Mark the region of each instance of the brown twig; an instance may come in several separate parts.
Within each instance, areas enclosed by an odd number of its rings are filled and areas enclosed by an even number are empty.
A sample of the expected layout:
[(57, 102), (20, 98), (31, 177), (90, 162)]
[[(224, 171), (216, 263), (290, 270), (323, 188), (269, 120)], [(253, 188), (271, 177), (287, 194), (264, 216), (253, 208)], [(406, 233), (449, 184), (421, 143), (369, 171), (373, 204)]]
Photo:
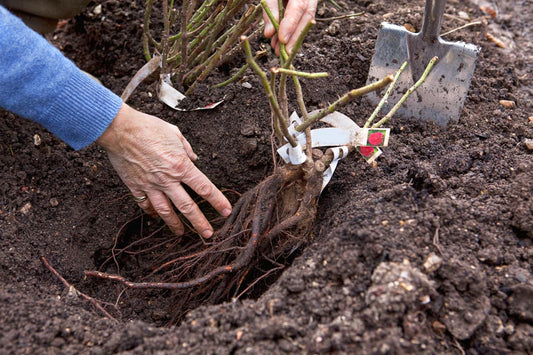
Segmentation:
[(444, 255), (442, 250), (440, 246), (439, 237), (439, 227), (437, 227), (434, 234), (433, 240), (433, 244), (437, 249), (441, 255)]
[(284, 269), (285, 266), (283, 264), (275, 263), (277, 265), (276, 267), (269, 270), (265, 273), (256, 279), (246, 287), (246, 288), (233, 298), (233, 301), (236, 301), (246, 293), (261, 280), (267, 277), (273, 273), (280, 270)]
[(351, 18), (364, 15), (364, 12), (357, 12), (359, 13), (354, 13), (336, 16), (335, 17), (321, 18), (316, 18), (316, 21), (331, 21), (343, 19), (347, 18)]
[(47, 268), (59, 279), (68, 290), (69, 294), (73, 293), (77, 296), (82, 298), (89, 302), (108, 318), (116, 322), (118, 322), (111, 314), (106, 311), (98, 301), (91, 297), (83, 293), (78, 290), (59, 274), (48, 262), (44, 256), (41, 256), (40, 260), (44, 265)]

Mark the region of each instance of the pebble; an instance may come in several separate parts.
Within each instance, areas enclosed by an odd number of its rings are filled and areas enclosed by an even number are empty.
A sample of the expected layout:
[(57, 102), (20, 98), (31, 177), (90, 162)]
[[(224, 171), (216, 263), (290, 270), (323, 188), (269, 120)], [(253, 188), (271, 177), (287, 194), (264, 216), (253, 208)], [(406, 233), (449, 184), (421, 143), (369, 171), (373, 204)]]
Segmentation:
[(446, 331), (446, 327), (444, 324), (439, 321), (435, 321), (432, 323), (432, 327), (435, 332), (441, 334), (439, 333), (443, 333)]
[(100, 15), (102, 12), (102, 5), (100, 4), (96, 6), (95, 7), (93, 10), (93, 14), (96, 15)]
[(21, 206), (20, 212), (25, 215), (29, 212), (32, 206), (30, 202), (26, 203), (22, 208)]
[(515, 101), (509, 100), (501, 100), (499, 101), (500, 105), (501, 105), (507, 108), (514, 108), (516, 105)]
[(42, 141), (41, 137), (39, 136), (41, 135), (35, 134), (33, 137), (33, 141), (35, 146), (37, 146), (41, 145)]
[(526, 138), (524, 141), (525, 145), (526, 145), (527, 149), (532, 150), (533, 150), (533, 139)]
[(504, 330), (505, 334), (510, 335), (512, 335), (514, 333), (515, 329), (514, 325), (511, 323), (507, 324), (504, 328)]
[(436, 270), (441, 266), (442, 262), (442, 258), (437, 255), (433, 253), (431, 253), (427, 258), (423, 265), (424, 267), (427, 272), (432, 272)]
[(470, 21), (470, 17), (467, 13), (463, 11), (459, 11), (458, 14), (458, 16), (462, 19)]

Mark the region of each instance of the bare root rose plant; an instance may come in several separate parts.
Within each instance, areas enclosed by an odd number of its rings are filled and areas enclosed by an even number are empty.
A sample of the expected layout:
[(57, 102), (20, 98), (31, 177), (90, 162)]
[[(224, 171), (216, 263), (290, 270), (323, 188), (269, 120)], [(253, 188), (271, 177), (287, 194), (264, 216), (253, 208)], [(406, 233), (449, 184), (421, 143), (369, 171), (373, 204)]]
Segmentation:
[[(289, 256), (308, 242), (313, 229), (319, 197), (324, 185), (325, 172), (339, 155), (333, 148), (317, 149), (313, 143), (312, 126), (356, 98), (368, 92), (382, 88), (391, 83), (383, 102), (390, 91), (401, 70), (394, 76), (390, 75), (375, 83), (349, 92), (323, 110), (308, 113), (299, 81), (325, 77), (328, 73), (308, 73), (296, 70), (293, 62), (308, 32), (315, 25), (314, 21), (309, 23), (299, 38), (291, 53), (287, 53), (282, 45), (278, 66), (265, 71), (256, 61), (249, 38), (241, 34), (239, 38), (249, 66), (260, 77), (271, 109), (271, 116), (278, 147), (289, 152), (285, 163), (277, 165), (272, 175), (241, 196), (234, 205), (233, 213), (215, 233), (209, 241), (203, 240), (192, 231), (182, 236), (174, 236), (164, 232), (164, 225), (132, 241), (116, 241), (110, 255), (102, 264), (101, 270), (116, 264), (116, 275), (100, 271), (86, 271), (88, 276), (115, 281), (129, 289), (157, 289), (172, 290), (172, 322), (177, 322), (185, 312), (201, 304), (222, 302), (238, 298), (243, 294), (252, 290), (259, 280), (266, 278), (281, 269)], [(195, 50), (191, 47), (184, 52), (176, 51), (172, 45), (163, 45), (166, 62), (173, 62), (177, 57), (186, 62)], [(132, 256), (142, 260), (142, 266), (134, 273), (129, 272), (128, 278), (120, 274), (123, 260)], [(371, 123), (381, 108), (380, 104), (375, 112), (366, 122), (363, 128), (379, 128), (393, 115), (395, 108), (376, 124)], [(198, 28), (204, 28), (206, 20), (197, 13), (191, 17), (196, 19)], [(363, 148), (352, 145), (341, 151), (340, 156), (357, 149), (364, 155)], [(289, 88), (296, 91), (296, 103), (289, 103), (287, 92)], [(176, 43), (198, 31), (191, 29), (189, 35), (176, 38), (168, 37)], [(266, 6), (265, 10), (277, 28), (277, 23)], [(297, 121), (289, 113), (289, 109), (297, 111)], [(188, 19), (187, 11), (192, 2), (181, 10)], [(133, 224), (138, 228), (141, 224), (138, 218)], [(193, 73), (183, 71), (184, 79)], [(377, 146), (382, 142), (381, 138), (375, 141)], [(131, 281), (132, 275), (136, 275), (135, 281)]]

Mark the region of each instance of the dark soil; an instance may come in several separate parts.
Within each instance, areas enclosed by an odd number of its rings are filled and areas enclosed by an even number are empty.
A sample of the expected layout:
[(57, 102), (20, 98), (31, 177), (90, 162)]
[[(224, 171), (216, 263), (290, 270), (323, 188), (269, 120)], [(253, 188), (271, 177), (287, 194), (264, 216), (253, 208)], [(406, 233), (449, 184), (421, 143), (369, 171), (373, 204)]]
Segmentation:
[[(192, 309), (178, 326), (164, 327), (169, 311), (167, 293), (159, 291), (124, 291), (118, 284), (85, 279), (83, 271), (97, 269), (100, 252), (110, 248), (120, 228), (140, 213), (101, 150), (95, 145), (76, 153), (39, 126), (6, 112), (0, 112), (0, 283), (0, 353), (28, 354), (67, 353), (170, 353), (460, 353), (476, 354), (533, 353), (533, 159), (525, 140), (533, 139), (533, 64), (532, 3), (528, 1), (448, 1), (443, 32), (465, 24), (463, 11), (476, 21), (487, 14), (479, 6), (493, 7), (497, 17), (485, 19), (487, 23), (453, 32), (446, 40), (464, 40), (482, 48), (460, 122), (444, 130), (430, 123), (404, 118), (393, 118), (391, 143), (373, 167), (354, 154), (343, 160), (321, 198), (316, 226), (310, 242), (272, 285), (258, 284), (256, 297)], [(207, 103), (225, 96), (225, 103), (212, 111), (173, 112), (155, 99), (155, 83), (143, 84), (131, 99), (132, 106), (177, 124), (198, 153), (200, 168), (221, 188), (245, 192), (272, 172), (270, 113), (260, 84), (251, 72), (240, 82), (193, 98)], [(337, 2), (347, 8), (341, 11), (328, 2), (320, 7), (317, 18), (327, 19), (352, 11), (366, 13), (362, 17), (318, 21), (295, 65), (302, 70), (330, 72), (329, 79), (304, 82), (305, 97), (310, 109), (322, 107), (347, 91), (365, 83), (379, 25), (383, 21), (420, 26), (424, 2), (348, 0)], [(94, 15), (92, 3), (86, 12), (51, 34), (50, 40), (83, 69), (95, 75), (118, 95), (143, 62), (140, 40), (144, 1), (121, 2), (113, 0), (103, 2), (102, 14)], [(114, 322), (66, 289), (39, 260), (42, 255), (76, 288), (104, 302), (117, 303), (120, 313), (106, 306), (120, 321)], [(359, 101), (341, 110), (361, 124), (374, 109)], [(229, 64), (207, 80), (212, 83), (227, 79), (234, 68)], [(500, 48), (486, 38), (486, 31), (505, 42), (507, 48)], [(517, 106), (508, 109), (499, 100), (513, 100)], [(43, 143), (34, 145), (34, 135), (39, 135)], [(246, 80), (252, 88), (240, 85)], [(235, 68), (243, 63), (237, 58)]]

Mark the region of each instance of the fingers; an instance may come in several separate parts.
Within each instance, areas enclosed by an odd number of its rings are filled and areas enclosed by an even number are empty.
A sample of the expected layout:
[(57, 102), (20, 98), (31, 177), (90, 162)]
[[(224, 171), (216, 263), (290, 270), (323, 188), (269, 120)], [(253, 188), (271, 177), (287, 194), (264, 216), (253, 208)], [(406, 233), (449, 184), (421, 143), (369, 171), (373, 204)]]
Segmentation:
[(227, 217), (231, 212), (231, 205), (227, 198), (223, 195), (221, 191), (217, 189), (215, 185), (195, 166), (191, 163), (191, 167), (181, 181), (189, 186), (200, 196), (212, 205), (222, 216)]
[(149, 198), (137, 204), (147, 213), (155, 217), (160, 216), (163, 220), (175, 234), (180, 235), (184, 233), (184, 226), (173, 208), (172, 204), (189, 220), (195, 230), (205, 238), (211, 237), (213, 233), (212, 227), (198, 206), (179, 182), (184, 183), (191, 187), (195, 192), (214, 207), (222, 216), (227, 217), (231, 212), (231, 204), (222, 193), (191, 161), (186, 161), (176, 169), (182, 171), (180, 180), (174, 179), (170, 179), (165, 183), (161, 184), (159, 189), (155, 190), (149, 190), (145, 193), (139, 188), (132, 189), (133, 196), (141, 197), (145, 194)]
[(169, 196), (175, 206), (190, 222), (196, 231), (205, 238), (210, 238), (214, 232), (212, 227), (197, 205), (181, 185), (176, 185), (169, 194)]
[[(177, 183), (166, 194), (156, 190), (152, 191), (144, 195), (148, 197), (138, 204), (146, 213), (155, 218), (160, 217), (174, 234), (179, 235), (184, 234), (184, 226), (174, 209), (173, 205), (187, 218), (194, 228), (200, 234), (205, 238), (210, 238), (214, 232), (212, 227), (198, 206), (181, 185)], [(134, 193), (133, 196), (143, 196), (143, 193)]]
[[(275, 27), (274, 27), (265, 11), (263, 11), (263, 17), (265, 24), (264, 32), (264, 36), (268, 38), (274, 36), (275, 32)], [(266, 0), (265, 2), (267, 6), (270, 10), (278, 23), (279, 21), (279, 13), (278, 0)]]
[(275, 35), (272, 38), (271, 43), (271, 47), (275, 49), (275, 52), (278, 57), (280, 54), (280, 49), (278, 37), (279, 36)]
[[(277, 35), (274, 27), (265, 11), (263, 11), (263, 17), (265, 24), (264, 35), (268, 38), (272, 37), (271, 45), (275, 50), (277, 55), (279, 56), (280, 43), (284, 43), (289, 54), (295, 44), (298, 37), (308, 23), (314, 19), (317, 5), (317, 0), (293, 0), (288, 1), (284, 17), (279, 25), (279, 32)], [(279, 13), (278, 0), (266, 0), (265, 2), (275, 18), (279, 23)]]
[[(153, 207), (151, 203), (149, 198), (147, 198), (147, 199), (141, 202), (138, 202), (139, 207), (143, 209), (147, 214), (155, 218), (158, 217), (158, 214)], [(147, 196), (146, 194), (142, 193), (133, 193), (133, 196)]]
[(198, 158), (198, 157), (194, 152), (191, 145), (190, 144), (183, 136), (182, 139), (181, 139), (185, 150), (188, 156), (192, 161), (196, 161)]
[(148, 200), (143, 202), (139, 205), (144, 208), (143, 206), (147, 201), (152, 205), (154, 210), (163, 220), (174, 234), (179, 235), (184, 234), (184, 227), (180, 219), (174, 210), (173, 206), (169, 200), (161, 191), (154, 190), (147, 192)]
[(174, 206), (190, 220), (194, 228), (205, 237), (210, 237), (213, 233), (213, 229), (198, 207), (184, 189), (181, 183), (187, 184), (224, 216), (231, 214), (231, 205), (226, 198), (193, 163), (198, 158), (178, 128), (153, 116), (147, 115), (123, 105), (111, 124), (98, 141), (107, 151), (111, 163), (125, 184), (130, 188), (138, 203), (148, 214), (161, 217), (175, 234), (184, 234), (184, 227), (174, 208)]
[(294, 0), (288, 2), (284, 17), (280, 24), (279, 33), (279, 41), (286, 44), (288, 53), (292, 49), (299, 35), (310, 21), (314, 19), (316, 10), (317, 0), (300, 0), (298, 1)]
[[(143, 192), (136, 190), (131, 192), (135, 199), (133, 200), (145, 197), (145, 199), (137, 203), (145, 212), (154, 218), (161, 217), (163, 220), (174, 234), (179, 235), (184, 234), (184, 227), (181, 221), (175, 212), (167, 197), (156, 191), (150, 193), (149, 195)], [(156, 208), (152, 203), (154, 201)]]
[[(163, 186), (162, 194), (167, 196), (181, 213), (189, 220), (196, 231), (206, 238), (212, 237), (213, 231), (212, 227), (200, 209), (179, 182), (186, 184), (190, 187), (201, 197), (211, 204), (222, 216), (226, 217), (231, 214), (231, 205), (229, 201), (215, 185), (190, 161), (180, 165), (180, 169), (182, 177), (180, 181), (175, 180)], [(168, 222), (163, 216), (159, 207), (151, 200), (154, 208), (167, 224), (180, 220), (171, 213), (167, 213)], [(161, 208), (168, 207), (161, 202)]]

